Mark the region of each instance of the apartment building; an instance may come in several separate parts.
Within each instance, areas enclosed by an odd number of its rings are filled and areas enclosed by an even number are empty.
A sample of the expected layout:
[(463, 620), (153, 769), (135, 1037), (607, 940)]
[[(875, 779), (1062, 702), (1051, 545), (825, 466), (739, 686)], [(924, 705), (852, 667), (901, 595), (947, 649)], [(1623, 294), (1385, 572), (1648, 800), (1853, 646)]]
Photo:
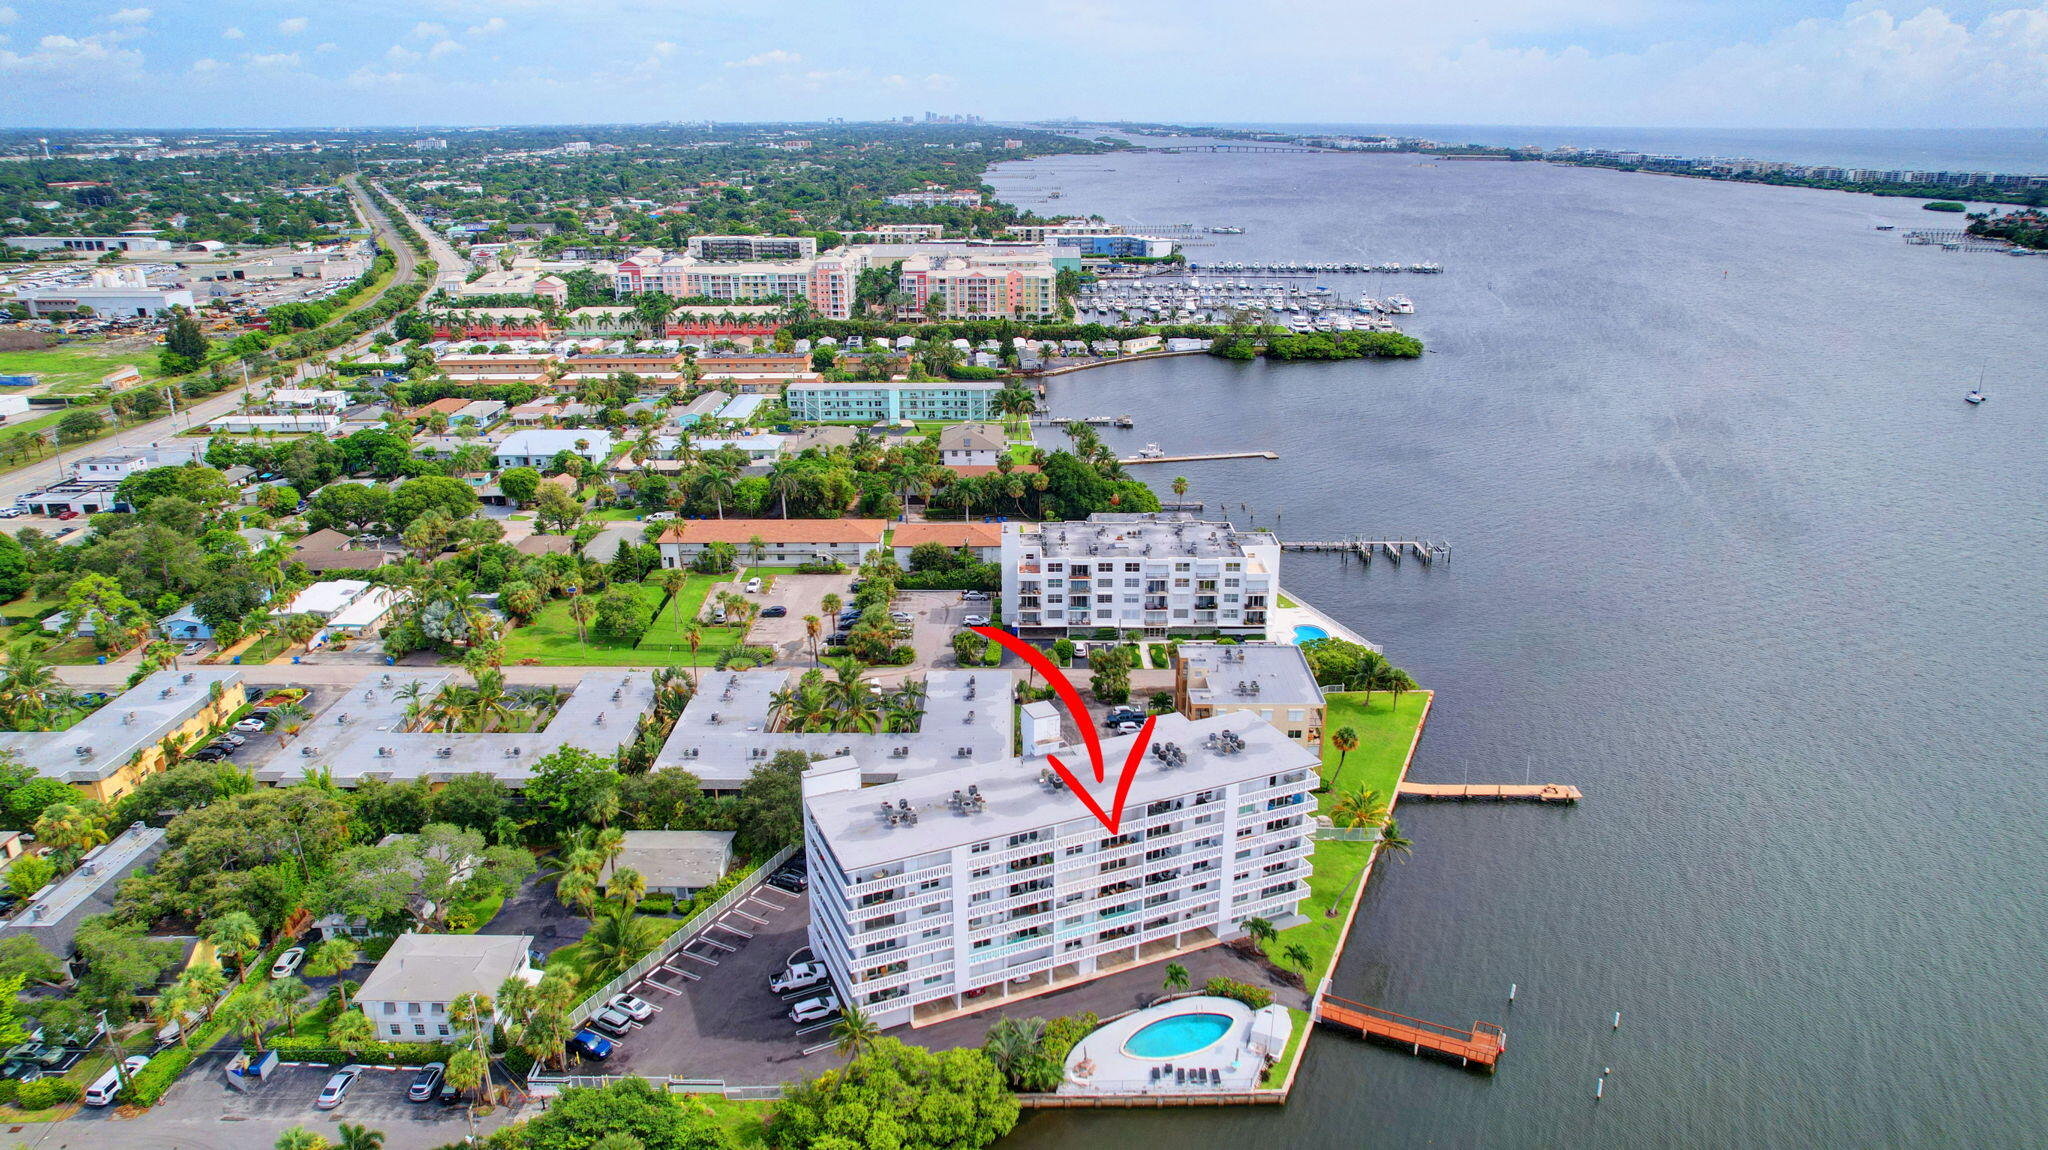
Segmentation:
[(809, 260), (818, 255), (816, 238), (804, 236), (703, 235), (689, 238), (685, 254), (696, 259), (714, 261), (781, 260)]
[(1037, 243), (1048, 243), (1053, 236), (1104, 236), (1124, 234), (1124, 226), (1081, 218), (1069, 218), (1054, 223), (1046, 224), (1018, 224), (1006, 226), (1004, 230), (1005, 236), (1022, 242)]
[[(815, 764), (804, 780), (804, 831), (812, 878), (809, 941), (841, 993), (884, 1028), (1061, 988), (1137, 963), (1155, 962), (1233, 937), (1255, 915), (1282, 926), (1296, 920), (1311, 872), (1317, 756), (1262, 723), (1245, 724), (1228, 715), (1198, 721), (1171, 714), (1158, 720), (1144, 768), (1135, 774), (1116, 834), (1091, 815), (1038, 755), (920, 775), (862, 789), (859, 769), (839, 758)], [(1134, 735), (1106, 740), (1105, 759), (1120, 763)]]
[(13, 750), (21, 763), (40, 776), (71, 784), (86, 798), (111, 803), (134, 790), (149, 775), (165, 769), (164, 743), (174, 737), (193, 747), (206, 731), (225, 721), (247, 701), (241, 670), (231, 667), (197, 667), (186, 671), (159, 670), (61, 732), (0, 732), (0, 749)]
[(793, 384), (785, 391), (785, 401), (795, 419), (808, 421), (961, 420), (983, 420), (992, 417), (991, 401), (1003, 385), (996, 381), (946, 381), (925, 383), (897, 381), (826, 381)]
[(1019, 632), (1088, 634), (1098, 629), (1135, 630), (1156, 638), (1175, 633), (1216, 633), (1237, 637), (1266, 639), (1270, 606), (1278, 584), (1280, 547), (1272, 533), (1165, 513), (1098, 513), (1085, 522), (1008, 523), (1003, 532), (1003, 622)]
[(928, 190), (912, 193), (905, 193), (888, 196), (885, 201), (892, 206), (907, 207), (951, 206), (958, 207), (980, 207), (983, 201), (982, 192), (968, 190)]
[(1282, 642), (1223, 644), (1208, 642), (1182, 642), (1176, 645), (1174, 700), (1176, 710), (1196, 720), (1222, 714), (1269, 723), (1294, 742), (1310, 748), (1321, 747), (1326, 713), (1324, 698), (1305, 655), (1297, 644)]
[(956, 255), (916, 255), (904, 260), (899, 270), (899, 285), (908, 298), (898, 310), (903, 317), (925, 316), (927, 301), (936, 296), (942, 303), (941, 315), (947, 319), (1042, 318), (1057, 314), (1057, 272), (1050, 256), (1040, 250)]
[(861, 257), (851, 252), (815, 257), (739, 262), (709, 260), (693, 255), (668, 256), (649, 247), (615, 264), (612, 274), (614, 289), (622, 296), (658, 291), (675, 298), (699, 298), (740, 303), (769, 299), (806, 299), (820, 316), (842, 319), (850, 317), (858, 273), (863, 265)]
[(541, 974), (529, 962), (534, 940), (531, 935), (441, 935), (410, 933), (401, 934), (362, 985), (355, 998), (375, 1026), (377, 1039), (389, 1042), (447, 1042), (457, 1037), (449, 1006), (464, 994), (479, 994), (495, 999), (507, 978), (538, 982)]
[(878, 519), (727, 519), (686, 520), (662, 534), (658, 544), (664, 568), (688, 567), (711, 543), (725, 543), (735, 548), (743, 561), (760, 565), (794, 565), (817, 561), (835, 561), (855, 567), (882, 544), (888, 522)]

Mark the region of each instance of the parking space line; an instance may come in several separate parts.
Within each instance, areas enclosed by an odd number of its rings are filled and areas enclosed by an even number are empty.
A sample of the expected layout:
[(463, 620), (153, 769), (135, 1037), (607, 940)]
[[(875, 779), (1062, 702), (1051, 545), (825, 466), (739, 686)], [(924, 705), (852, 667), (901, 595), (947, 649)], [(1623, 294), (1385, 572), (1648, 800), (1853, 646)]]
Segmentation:
[(718, 960), (686, 950), (676, 952), (681, 956), (693, 958), (714, 966), (719, 965)]
[(691, 942), (696, 943), (702, 943), (728, 953), (734, 953), (738, 948), (701, 935)]
[(680, 968), (665, 960), (657, 969), (675, 974), (687, 980), (694, 981), (700, 980), (700, 976), (686, 969)]
[(749, 913), (736, 906), (729, 912), (759, 925), (768, 925), (768, 920)]
[(715, 927), (722, 929), (746, 939), (750, 939), (754, 936), (750, 933), (739, 928), (730, 925), (721, 920), (711, 924)]
[(799, 1028), (795, 1033), (800, 1037), (831, 1027), (839, 1021), (839, 1016), (835, 1015), (830, 1018)]
[(809, 1056), (826, 1050), (833, 1049), (837, 1046), (836, 1040), (805, 1048), (800, 1052), (805, 1056)]

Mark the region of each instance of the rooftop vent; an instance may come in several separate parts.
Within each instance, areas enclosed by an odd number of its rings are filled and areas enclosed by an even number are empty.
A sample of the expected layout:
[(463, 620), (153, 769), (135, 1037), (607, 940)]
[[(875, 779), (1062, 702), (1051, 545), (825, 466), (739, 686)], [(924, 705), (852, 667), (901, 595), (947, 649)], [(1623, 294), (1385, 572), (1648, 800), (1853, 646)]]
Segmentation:
[(382, 758), (390, 758), (394, 757), (394, 748), (387, 746), (381, 746), (377, 748), (377, 757)]
[(182, 675), (181, 683), (191, 683), (195, 677), (194, 673), (190, 672), (187, 672)]
[(907, 745), (901, 745), (892, 749), (892, 757), (901, 758), (908, 758), (911, 748)]
[(132, 723), (137, 719), (137, 713), (133, 711), (129, 711), (124, 714), (122, 721), (124, 725)]
[(348, 722), (349, 716), (348, 712), (341, 712), (337, 718), (337, 724), (344, 725)]
[(301, 746), (301, 753), (302, 757), (313, 757), (319, 753), (319, 748), (314, 746)]
[(708, 721), (710, 725), (717, 725), (721, 722), (721, 718), (720, 714), (716, 712), (712, 712), (708, 717)]
[(435, 754), (436, 758), (452, 758), (452, 746), (446, 746), (445, 745), (436, 749)]
[(1186, 765), (1186, 754), (1175, 742), (1154, 743), (1152, 750), (1153, 757), (1159, 761), (1162, 767), (1170, 768)]
[(975, 722), (976, 713), (972, 708), (966, 712), (964, 719), (964, 724), (971, 725)]
[(601, 711), (595, 716), (594, 725), (599, 726), (604, 726), (605, 712)]
[(956, 751), (956, 758), (971, 758), (974, 750), (969, 746), (959, 746)]
[(93, 753), (91, 745), (79, 745), (74, 748), (74, 755), (81, 758), (90, 757)]
[(510, 758), (519, 758), (522, 754), (522, 749), (517, 746), (506, 748), (505, 757)]

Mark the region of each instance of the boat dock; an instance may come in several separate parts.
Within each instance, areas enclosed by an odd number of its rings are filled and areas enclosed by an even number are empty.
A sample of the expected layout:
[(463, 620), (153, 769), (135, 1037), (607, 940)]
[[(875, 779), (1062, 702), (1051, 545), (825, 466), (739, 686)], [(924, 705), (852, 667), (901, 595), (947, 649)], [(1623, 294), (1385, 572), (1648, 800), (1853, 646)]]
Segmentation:
[(1112, 416), (1095, 416), (1056, 418), (1048, 416), (1032, 416), (1029, 421), (1032, 426), (1063, 426), (1074, 423), (1079, 423), (1091, 426), (1112, 426), (1122, 428), (1134, 428), (1134, 419), (1130, 414)]
[(1256, 459), (1279, 460), (1278, 453), (1270, 451), (1231, 452), (1181, 455), (1144, 456), (1125, 458), (1118, 460), (1121, 465), (1160, 464), (1240, 459)]
[(1522, 785), (1502, 784), (1435, 784), (1404, 781), (1398, 785), (1397, 794), (1402, 799), (1529, 801), (1572, 804), (1582, 799), (1582, 792), (1576, 786), (1555, 783)]
[(1449, 562), (1451, 551), (1450, 543), (1425, 540), (1376, 540), (1351, 539), (1333, 540), (1282, 541), (1282, 551), (1315, 552), (1336, 552), (1348, 558), (1356, 557), (1369, 565), (1377, 552), (1397, 563), (1406, 555), (1410, 555), (1427, 565), (1439, 559)]
[(1492, 1023), (1475, 1022), (1469, 1031), (1425, 1021), (1333, 996), (1324, 996), (1317, 1005), (1314, 1021), (1405, 1046), (1417, 1056), (1425, 1052), (1458, 1060), (1462, 1066), (1492, 1072), (1506, 1045), (1504, 1028)]

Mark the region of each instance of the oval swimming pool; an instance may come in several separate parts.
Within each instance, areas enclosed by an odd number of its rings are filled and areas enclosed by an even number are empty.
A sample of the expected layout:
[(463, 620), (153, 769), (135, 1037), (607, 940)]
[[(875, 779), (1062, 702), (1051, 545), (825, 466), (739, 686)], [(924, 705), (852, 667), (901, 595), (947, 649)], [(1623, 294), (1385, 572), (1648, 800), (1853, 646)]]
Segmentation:
[(1329, 634), (1326, 630), (1318, 626), (1304, 624), (1295, 626), (1292, 642), (1297, 645), (1314, 640), (1328, 638)]
[(1171, 1016), (1150, 1024), (1135, 1032), (1123, 1045), (1123, 1053), (1133, 1057), (1153, 1059), (1173, 1059), (1199, 1052), (1220, 1040), (1233, 1027), (1232, 1019), (1226, 1015), (1210, 1013), (1190, 1013)]

